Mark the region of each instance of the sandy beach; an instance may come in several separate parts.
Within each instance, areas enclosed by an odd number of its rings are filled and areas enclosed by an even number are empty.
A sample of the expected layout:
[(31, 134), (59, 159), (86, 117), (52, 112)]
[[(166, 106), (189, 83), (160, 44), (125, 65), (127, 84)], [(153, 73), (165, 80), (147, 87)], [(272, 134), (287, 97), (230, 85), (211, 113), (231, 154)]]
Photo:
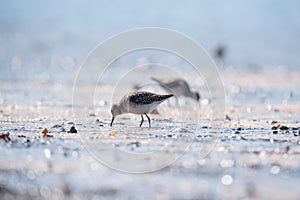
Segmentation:
[[(104, 1), (92, 0), (85, 2), (79, 0), (65, 1), (40, 1), (32, 0), (22, 1), (2, 0), (0, 4), (0, 200), (54, 199), (87, 200), (118, 199), (234, 199), (300, 199), (300, 61), (299, 57), (300, 45), (299, 1), (261, 0), (241, 1), (142, 1)], [(141, 128), (141, 113), (130, 114), (124, 109), (113, 109), (116, 116), (112, 119), (111, 107), (127, 94), (138, 90), (169, 95), (169, 99), (163, 102), (154, 110), (149, 111), (150, 120), (145, 117)], [(153, 99), (138, 99), (131, 110), (149, 105)], [(175, 79), (182, 86), (163, 86), (158, 80)], [(182, 96), (177, 99), (176, 92)], [(109, 125), (114, 118), (113, 127)], [(151, 119), (151, 129), (148, 123)]]
[[(294, 73), (290, 76), (289, 83), (277, 85), (273, 80), (275, 74), (259, 76), (249, 73), (241, 79), (235, 79), (224, 71), (224, 82), (226, 90), (226, 118), (219, 126), (209, 127), (206, 123), (210, 120), (205, 116), (206, 107), (202, 105), (201, 124), (196, 132), (192, 124), (176, 124), (176, 119), (167, 116), (161, 111), (175, 112), (176, 107), (165, 104), (158, 110), (162, 115), (152, 115), (153, 128), (138, 127), (139, 120), (138, 116), (130, 115), (118, 118), (115, 127), (109, 127), (110, 116), (110, 105), (99, 100), (101, 105), (96, 106), (96, 111), (87, 107), (74, 107), (81, 114), (74, 122), (72, 106), (72, 85), (61, 85), (55, 90), (50, 90), (54, 86), (50, 84), (34, 85), (30, 83), (14, 82), (5, 82), (1, 84), (1, 135), (10, 134), (0, 139), (1, 169), (0, 183), (2, 199), (18, 198), (25, 199), (98, 199), (107, 198), (130, 199), (134, 198), (203, 199), (285, 199), (297, 199), (300, 195), (297, 185), (299, 181), (300, 150), (299, 121), (300, 117), (299, 94), (296, 83), (298, 75)], [(121, 172), (123, 170), (140, 170), (134, 166), (141, 166), (145, 164), (154, 167), (152, 172), (134, 174)], [(148, 154), (161, 155), (152, 157), (146, 161), (132, 160), (127, 163), (128, 155)], [(248, 83), (248, 79), (263, 83), (252, 88)], [(77, 133), (69, 132), (72, 126), (76, 127)], [(124, 157), (119, 157), (115, 150), (124, 153)], [(282, 98), (263, 99), (276, 95)], [(167, 157), (169, 162), (163, 162)], [(173, 153), (171, 158), (166, 156)], [(122, 166), (125, 162), (128, 166)], [(185, 143), (175, 143), (180, 141)]]

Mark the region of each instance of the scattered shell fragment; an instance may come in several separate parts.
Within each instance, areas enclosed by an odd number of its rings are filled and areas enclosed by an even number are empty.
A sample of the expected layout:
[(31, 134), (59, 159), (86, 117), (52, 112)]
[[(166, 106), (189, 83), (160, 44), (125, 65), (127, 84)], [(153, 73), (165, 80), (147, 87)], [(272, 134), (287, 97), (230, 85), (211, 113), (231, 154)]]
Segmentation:
[(45, 129), (42, 131), (43, 138), (52, 137), (53, 137), (53, 135), (49, 135), (48, 132), (49, 132), (47, 128), (43, 128)]
[(22, 134), (18, 134), (17, 137), (22, 138), (26, 138), (26, 136)]
[(274, 126), (270, 129), (274, 130), (278, 129), (282, 126), (279, 124), (276, 126)]
[(157, 109), (155, 109), (149, 114), (152, 114), (159, 115), (159, 111), (158, 113)]
[(59, 124), (56, 124), (51, 127), (52, 128), (61, 128), (63, 126)]
[(109, 136), (110, 137), (115, 137), (117, 133), (115, 130), (114, 132), (110, 133)]
[(46, 128), (44, 128), (42, 132), (43, 135), (48, 133), (48, 129)]

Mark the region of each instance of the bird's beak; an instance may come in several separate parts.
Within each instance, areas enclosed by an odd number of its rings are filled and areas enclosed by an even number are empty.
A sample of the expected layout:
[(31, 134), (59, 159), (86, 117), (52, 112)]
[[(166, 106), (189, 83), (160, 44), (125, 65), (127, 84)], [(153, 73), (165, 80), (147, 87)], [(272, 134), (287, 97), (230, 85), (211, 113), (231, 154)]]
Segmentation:
[(110, 124), (111, 128), (114, 120), (114, 117), (115, 116), (113, 116)]

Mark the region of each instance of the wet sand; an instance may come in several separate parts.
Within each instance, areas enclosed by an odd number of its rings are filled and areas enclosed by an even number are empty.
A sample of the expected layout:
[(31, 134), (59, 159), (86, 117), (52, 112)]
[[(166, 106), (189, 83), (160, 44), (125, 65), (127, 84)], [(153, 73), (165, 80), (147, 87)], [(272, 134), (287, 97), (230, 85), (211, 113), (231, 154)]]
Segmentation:
[[(72, 109), (72, 85), (34, 84), (28, 83), (5, 82), (1, 84), (0, 125), (0, 134), (10, 134), (0, 139), (0, 199), (20, 198), (25, 199), (39, 199), (43, 198), (60, 199), (99, 199), (108, 198), (131, 199), (157, 198), (181, 199), (300, 199), (300, 191), (298, 187), (300, 179), (300, 118), (299, 95), (296, 76), (289, 79), (289, 83), (278, 84), (265, 77), (248, 75), (240, 80), (229, 78), (225, 74), (224, 82), (226, 91), (226, 109), (227, 119), (215, 127), (210, 127), (205, 112), (205, 106), (200, 114), (201, 124), (195, 132), (195, 124), (177, 124), (176, 118), (166, 117), (165, 111), (175, 112), (176, 107), (166, 104), (158, 110), (162, 115), (152, 115), (153, 129), (138, 126), (140, 120), (138, 116), (128, 115), (118, 118), (114, 128), (109, 127), (110, 117), (110, 106), (108, 102), (98, 102), (96, 113), (92, 108), (81, 106), (75, 107), (76, 113), (81, 113), (74, 121)], [(112, 169), (103, 164), (97, 152), (114, 149), (131, 154), (155, 152), (161, 155), (176, 154), (173, 161), (161, 169), (150, 173), (131, 174)], [(123, 158), (114, 153), (105, 155), (114, 163), (123, 163)], [(187, 148), (178, 149), (174, 141), (183, 141), (191, 145)], [(128, 162), (128, 170), (133, 166), (139, 166), (140, 162)], [(68, 132), (73, 125), (78, 133)], [(203, 143), (214, 148), (203, 148)], [(247, 80), (252, 80), (255, 84), (247, 84)], [(48, 132), (41, 133), (47, 128)]]

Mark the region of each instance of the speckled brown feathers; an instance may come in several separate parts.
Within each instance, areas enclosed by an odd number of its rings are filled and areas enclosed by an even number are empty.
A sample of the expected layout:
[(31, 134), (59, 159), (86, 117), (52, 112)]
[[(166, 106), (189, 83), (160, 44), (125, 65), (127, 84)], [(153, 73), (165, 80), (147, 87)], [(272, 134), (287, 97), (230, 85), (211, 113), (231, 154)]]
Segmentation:
[(158, 95), (153, 93), (145, 92), (138, 92), (135, 94), (130, 96), (129, 101), (131, 103), (141, 105), (154, 103), (152, 102), (158, 102), (163, 101), (175, 95), (171, 94), (167, 95)]

